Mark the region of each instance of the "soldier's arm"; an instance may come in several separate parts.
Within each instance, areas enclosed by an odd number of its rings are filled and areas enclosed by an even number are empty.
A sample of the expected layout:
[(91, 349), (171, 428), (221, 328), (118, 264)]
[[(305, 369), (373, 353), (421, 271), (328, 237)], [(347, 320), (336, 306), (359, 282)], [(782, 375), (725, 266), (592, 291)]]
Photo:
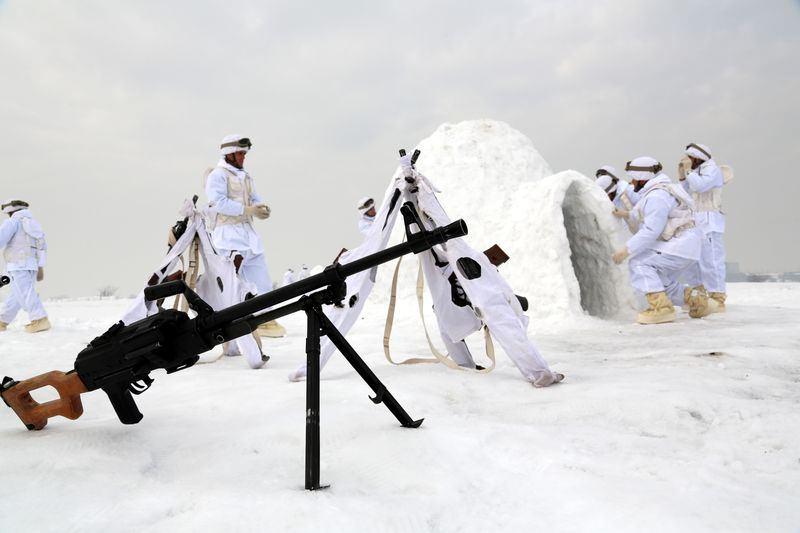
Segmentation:
[(0, 225), (0, 249), (5, 248), (6, 246), (13, 237), (19, 228), (19, 223), (16, 219), (10, 218)]
[(639, 227), (639, 231), (628, 241), (627, 246), (630, 255), (634, 255), (646, 249), (650, 246), (654, 244), (664, 230), (666, 225), (670, 208), (667, 202), (657, 196), (650, 195), (643, 207), (644, 215)]
[(710, 165), (700, 171), (699, 169), (690, 172), (684, 183), (689, 183), (688, 189), (690, 192), (701, 193), (707, 192), (713, 188), (723, 186), (723, 179), (721, 171), (717, 165)]

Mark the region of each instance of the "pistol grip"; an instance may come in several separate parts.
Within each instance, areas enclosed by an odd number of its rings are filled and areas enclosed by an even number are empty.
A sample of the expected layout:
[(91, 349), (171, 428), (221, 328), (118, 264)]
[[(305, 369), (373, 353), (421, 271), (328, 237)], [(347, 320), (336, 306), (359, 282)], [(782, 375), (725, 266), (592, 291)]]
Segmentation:
[[(88, 391), (76, 372), (66, 373), (58, 371), (52, 371), (29, 379), (16, 384), (2, 393), (3, 400), (9, 405), (29, 430), (41, 430), (46, 426), (49, 418), (60, 416), (73, 420), (78, 418), (84, 413), (80, 395)], [(48, 386), (55, 388), (59, 395), (59, 399), (39, 404), (29, 393)]]
[(142, 420), (143, 416), (139, 410), (134, 400), (132, 395), (127, 386), (113, 386), (102, 389), (107, 395), (120, 421), (124, 424), (136, 424)]

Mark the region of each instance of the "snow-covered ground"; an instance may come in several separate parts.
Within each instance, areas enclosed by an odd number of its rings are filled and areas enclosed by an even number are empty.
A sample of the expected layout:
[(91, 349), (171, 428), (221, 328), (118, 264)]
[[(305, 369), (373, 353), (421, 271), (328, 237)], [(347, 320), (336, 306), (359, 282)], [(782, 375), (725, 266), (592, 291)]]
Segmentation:
[[(303, 359), (304, 319), (298, 315), (285, 320), (289, 337), (265, 342), (272, 359), (264, 370), (250, 371), (241, 358), (229, 358), (156, 379), (152, 389), (137, 399), (145, 418), (138, 426), (121, 426), (102, 392), (84, 396), (85, 415), (76, 422), (54, 419), (43, 432), (27, 432), (9, 409), (0, 410), (0, 531), (481, 531), (797, 531), (800, 520), (800, 284), (732, 284), (727, 314), (692, 321), (683, 313), (674, 325), (646, 326), (584, 317), (536, 332), (536, 339), (553, 368), (568, 375), (563, 385), (534, 390), (500, 352), (496, 371), (488, 375), (449, 371), (439, 366), (391, 367), (382, 356), (383, 315), (379, 306), (370, 306), (348, 338), (412, 416), (426, 418), (420, 429), (402, 429), (386, 409), (367, 400), (368, 389), (339, 356), (326, 368), (322, 388), (322, 478), (331, 488), (313, 493), (303, 491), (304, 385), (287, 382), (286, 375)], [(79, 349), (123, 314), (127, 300), (49, 302), (54, 330), (38, 335), (25, 335), (19, 323), (0, 335), (0, 370), (19, 379), (53, 369), (69, 369)], [(402, 304), (395, 327), (394, 353), (425, 356), (428, 349), (413, 306)], [(480, 339), (475, 339), (474, 353), (480, 353)]]

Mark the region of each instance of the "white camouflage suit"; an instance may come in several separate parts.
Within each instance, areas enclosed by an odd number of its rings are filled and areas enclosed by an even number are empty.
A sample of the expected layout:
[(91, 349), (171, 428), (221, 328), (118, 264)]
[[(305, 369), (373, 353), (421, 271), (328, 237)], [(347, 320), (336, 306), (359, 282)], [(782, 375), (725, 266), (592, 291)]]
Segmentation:
[[(691, 200), (685, 192), (664, 174), (658, 174), (647, 182), (639, 192), (640, 198), (631, 214), (631, 220), (638, 230), (626, 244), (630, 255), (629, 266), (630, 279), (634, 289), (644, 294), (665, 291), (673, 304), (681, 305), (683, 301), (683, 286), (678, 280), (682, 273), (692, 287), (698, 283), (692, 274), (700, 256), (701, 232), (694, 227), (691, 208)], [(670, 238), (665, 239), (666, 228), (681, 226)], [(685, 203), (681, 206), (678, 198)]]
[[(697, 227), (703, 232), (702, 248), (698, 266), (699, 272), (698, 277), (708, 292), (725, 293), (726, 289), (725, 279), (726, 275), (725, 261), (726, 257), (723, 241), (723, 237), (725, 230), (725, 216), (721, 210), (721, 193), (724, 182), (722, 171), (713, 159), (707, 159), (698, 168), (688, 173), (686, 177), (682, 182), (684, 189), (692, 195), (695, 203), (695, 220)], [(691, 154), (695, 157), (700, 154)]]
[(38, 269), (44, 267), (46, 262), (46, 244), (41, 225), (34, 219), (28, 209), (19, 209), (0, 225), (0, 248), (4, 248), (4, 257), (8, 273), (11, 280), (10, 293), (0, 310), (0, 322), (10, 324), (21, 309), (27, 312), (31, 321), (44, 319), (47, 315), (35, 287)]
[(255, 285), (259, 294), (264, 294), (272, 290), (273, 285), (270, 276), (261, 239), (253, 227), (252, 218), (244, 214), (245, 205), (263, 204), (262, 200), (255, 190), (253, 180), (245, 170), (239, 169), (227, 163), (223, 158), (207, 177), (205, 188), (212, 216), (216, 215), (212, 238), (213, 244), (219, 254), (233, 258), (237, 255), (241, 255), (243, 259), (238, 274), (246, 281)]

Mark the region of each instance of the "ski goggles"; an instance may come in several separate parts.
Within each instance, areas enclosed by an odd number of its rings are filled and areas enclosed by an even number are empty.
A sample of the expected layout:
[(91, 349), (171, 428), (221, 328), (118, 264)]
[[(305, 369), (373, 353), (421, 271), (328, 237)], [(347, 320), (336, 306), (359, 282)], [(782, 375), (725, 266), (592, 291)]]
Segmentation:
[(656, 174), (663, 169), (663, 168), (660, 162), (652, 166), (646, 166), (648, 167), (640, 166), (634, 166), (631, 161), (627, 161), (625, 169), (626, 172), (630, 171), (649, 172)]
[(249, 150), (252, 146), (251, 140), (245, 137), (240, 139), (236, 141), (226, 142), (228, 143), (221, 144), (220, 148), (237, 147)]
[(686, 146), (686, 150), (690, 150), (688, 149), (693, 148), (695, 149), (706, 156), (709, 159), (711, 159), (711, 155), (704, 149), (694, 143), (691, 143)]
[(366, 210), (373, 206), (374, 206), (374, 200), (370, 198), (366, 201), (360, 206), (359, 205), (359, 210)]

